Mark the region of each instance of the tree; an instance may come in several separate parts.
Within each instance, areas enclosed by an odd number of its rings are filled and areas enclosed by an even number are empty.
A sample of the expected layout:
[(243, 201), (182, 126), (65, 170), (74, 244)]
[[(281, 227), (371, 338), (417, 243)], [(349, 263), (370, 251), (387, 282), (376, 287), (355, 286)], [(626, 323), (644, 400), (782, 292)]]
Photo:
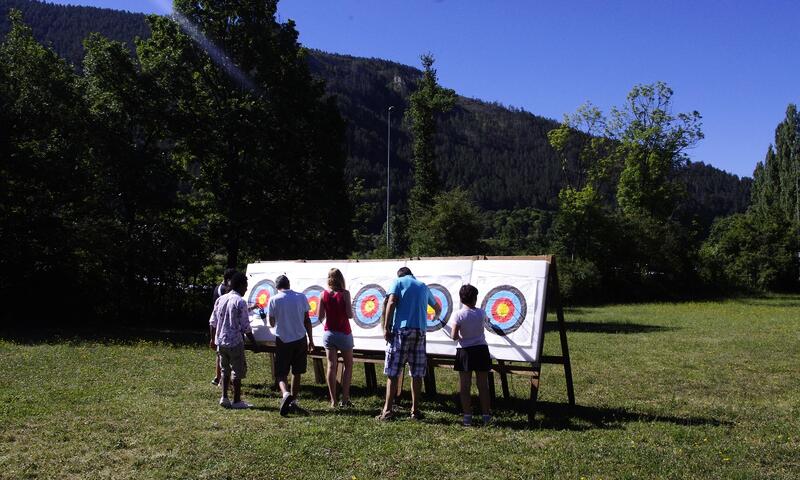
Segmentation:
[(349, 254), (352, 235), (350, 228), (351, 213), (344, 186), (344, 125), (332, 100), (324, 98), (324, 86), (309, 75), (305, 51), (299, 46), (293, 22), (276, 23), (276, 2), (250, 0), (234, 3), (217, 0), (175, 1), (176, 19), (150, 16), (152, 37), (138, 46), (143, 69), (175, 99), (169, 114), (171, 135), (176, 140), (175, 152), (194, 176), (193, 183), (199, 192), (205, 192), (213, 240), (224, 247), (228, 266), (237, 266), (243, 258), (286, 258), (338, 256)]
[(622, 168), (617, 188), (616, 197), (622, 211), (629, 215), (650, 215), (659, 219), (668, 219), (674, 211), (681, 192), (681, 186), (675, 179), (676, 170), (686, 164), (685, 151), (703, 138), (701, 116), (696, 112), (672, 114), (672, 90), (664, 81), (649, 85), (637, 85), (631, 90), (623, 107), (612, 109), (607, 131), (608, 136), (619, 143), (617, 153)]
[(12, 290), (21, 295), (16, 303), (25, 305), (24, 298), (38, 298), (36, 304), (42, 304), (40, 296), (46, 295), (51, 304), (68, 308), (72, 289), (83, 275), (75, 231), (86, 187), (83, 165), (85, 155), (84, 128), (82, 102), (76, 76), (67, 64), (52, 51), (37, 43), (18, 10), (10, 13), (11, 29), (0, 48), (0, 124), (0, 179), (0, 290), (5, 294)]
[(442, 88), (437, 82), (437, 71), (433, 68), (434, 58), (430, 53), (420, 56), (424, 70), (417, 89), (410, 97), (410, 107), (405, 115), (410, 121), (413, 138), (413, 153), (414, 185), (411, 189), (409, 203), (411, 252), (417, 256), (424, 249), (427, 213), (432, 206), (436, 194), (440, 188), (435, 163), (436, 154), (434, 138), (436, 131), (436, 114), (447, 111), (453, 107), (455, 100), (455, 92), (451, 89)]
[(426, 256), (446, 256), (475, 255), (480, 253), (482, 249), (480, 240), (483, 229), (480, 212), (465, 190), (457, 188), (451, 191), (435, 195), (432, 207), (426, 210), (424, 227), (417, 239), (415, 246), (417, 255)]
[(765, 160), (757, 164), (754, 174), (754, 182), (752, 194), (752, 210), (761, 215), (768, 215), (774, 213), (782, 216), (787, 220), (800, 224), (800, 114), (794, 104), (790, 104), (787, 108), (786, 115), (783, 121), (778, 124), (775, 134), (775, 144), (769, 146)]

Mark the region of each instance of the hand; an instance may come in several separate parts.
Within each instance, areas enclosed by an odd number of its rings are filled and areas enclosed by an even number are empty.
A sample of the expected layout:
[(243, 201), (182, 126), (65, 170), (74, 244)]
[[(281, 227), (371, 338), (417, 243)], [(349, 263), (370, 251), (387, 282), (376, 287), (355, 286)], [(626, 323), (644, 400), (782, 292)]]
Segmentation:
[(213, 339), (209, 341), (209, 347), (212, 349), (216, 349), (216, 345)]
[(308, 343), (308, 348), (307, 346), (308, 353), (312, 353), (315, 347), (313, 340)]
[(389, 331), (385, 331), (384, 334), (384, 338), (387, 343), (391, 343), (393, 336), (393, 332)]

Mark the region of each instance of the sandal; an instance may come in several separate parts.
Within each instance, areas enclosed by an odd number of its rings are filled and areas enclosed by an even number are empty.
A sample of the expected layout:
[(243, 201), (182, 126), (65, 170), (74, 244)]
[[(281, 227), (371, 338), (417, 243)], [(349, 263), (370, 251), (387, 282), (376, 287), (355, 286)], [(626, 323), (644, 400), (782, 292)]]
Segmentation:
[(395, 418), (395, 414), (391, 411), (382, 411), (379, 415), (374, 418), (377, 420), (383, 422), (387, 422), (392, 420)]

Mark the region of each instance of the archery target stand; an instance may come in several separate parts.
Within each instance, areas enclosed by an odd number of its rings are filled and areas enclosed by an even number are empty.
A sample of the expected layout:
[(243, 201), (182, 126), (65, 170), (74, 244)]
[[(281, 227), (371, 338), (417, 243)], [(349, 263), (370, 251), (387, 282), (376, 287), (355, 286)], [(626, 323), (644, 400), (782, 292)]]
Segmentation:
[[(560, 292), (555, 256), (542, 256), (489, 257), (485, 256), (395, 259), (389, 260), (347, 260), (258, 262), (248, 265), (247, 274), (252, 286), (245, 296), (249, 304), (256, 307), (250, 317), (256, 344), (247, 346), (253, 351), (269, 353), (274, 367), (275, 333), (260, 317), (262, 313), (268, 316), (268, 300), (277, 292), (272, 279), (284, 274), (289, 277), (293, 290), (304, 293), (308, 300), (315, 344), (321, 345), (323, 329), (316, 312), (329, 268), (341, 269), (353, 294), (353, 312), (354, 362), (364, 364), (367, 389), (375, 394), (380, 392), (375, 366), (384, 364), (385, 346), (381, 325), (387, 290), (394, 281), (398, 268), (406, 266), (429, 287), (443, 312), (438, 319), (430, 308), (427, 320), (426, 345), (429, 369), (424, 381), (425, 395), (436, 395), (435, 367), (454, 368), (456, 344), (451, 338), (448, 322), (458, 306), (458, 291), (463, 284), (470, 283), (480, 290), (478, 305), (488, 313), (484, 325), (491, 356), (493, 360), (489, 374), (490, 395), (495, 398), (494, 373), (498, 374), (504, 398), (510, 399), (508, 373), (529, 377), (528, 423), (533, 426), (541, 380), (541, 364), (563, 365), (569, 404), (576, 405), (563, 308)], [(544, 336), (553, 323), (558, 329), (562, 355), (543, 355)], [(326, 352), (319, 346), (310, 354), (316, 383), (325, 383), (323, 363)], [(399, 378), (397, 395), (401, 395), (404, 375)], [(548, 310), (556, 314), (555, 322), (547, 321)]]

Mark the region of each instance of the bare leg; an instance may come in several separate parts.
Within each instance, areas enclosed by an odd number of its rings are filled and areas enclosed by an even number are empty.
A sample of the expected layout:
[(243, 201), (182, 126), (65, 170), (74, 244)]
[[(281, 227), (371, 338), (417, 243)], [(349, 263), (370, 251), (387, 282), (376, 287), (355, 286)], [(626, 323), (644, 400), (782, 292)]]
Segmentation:
[(233, 402), (236, 403), (241, 401), (241, 379), (237, 378), (232, 380), (233, 390)]
[(215, 379), (219, 381), (221, 377), (221, 368), (219, 355), (216, 356), (215, 369)]
[(290, 390), (287, 381), (287, 377), (283, 376), (285, 377), (278, 377), (278, 384), (282, 394), (286, 394), (290, 392)]
[[(462, 406), (462, 410), (465, 415), (472, 415), (471, 398), (471, 392), (472, 372), (466, 371), (459, 372), (460, 384), (460, 398)], [(480, 387), (480, 382), (478, 382), (478, 383)]]
[(301, 374), (296, 374), (292, 373), (291, 393), (296, 400), (298, 398), (301, 381)]
[(350, 387), (352, 378), (353, 364), (353, 350), (345, 350), (340, 353), (342, 353), (344, 367), (342, 375), (342, 401), (346, 403), (350, 398)]
[(336, 381), (338, 366), (338, 357), (336, 349), (332, 348), (330, 349), (326, 349), (326, 355), (328, 363), (327, 368), (327, 382), (331, 406), (332, 407), (336, 407), (336, 387), (337, 389)]
[(412, 412), (419, 412), (418, 404), (418, 400), (421, 395), (421, 389), (423, 378), (421, 377), (412, 377)]
[(476, 372), (476, 381), (479, 394), (481, 409), (483, 415), (489, 415), (491, 405), (490, 400), (488, 380), (488, 372)]
[(391, 412), (393, 402), (396, 392), (398, 377), (387, 377), (387, 382), (385, 402), (383, 412)]
[(230, 383), (230, 375), (224, 375), (223, 373), (222, 380), (222, 395), (223, 399), (228, 397), (228, 391)]

